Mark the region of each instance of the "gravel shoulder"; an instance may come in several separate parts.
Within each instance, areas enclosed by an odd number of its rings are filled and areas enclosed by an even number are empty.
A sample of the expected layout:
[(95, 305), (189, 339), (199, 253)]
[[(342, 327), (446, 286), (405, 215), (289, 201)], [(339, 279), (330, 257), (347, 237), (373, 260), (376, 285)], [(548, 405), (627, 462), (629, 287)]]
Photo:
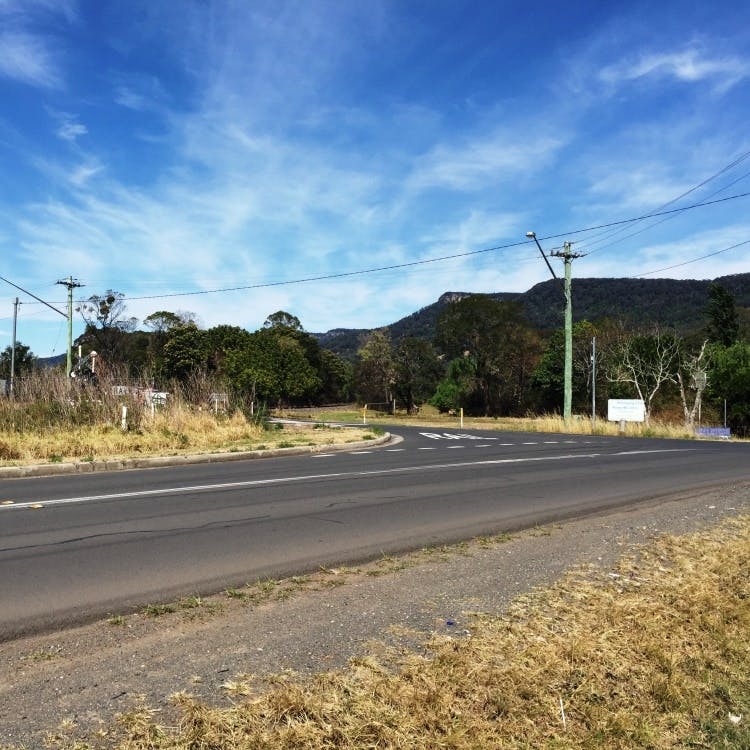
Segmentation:
[(611, 566), (617, 559), (657, 534), (686, 532), (714, 524), (727, 516), (750, 513), (750, 483), (729, 485), (678, 496), (557, 525), (536, 528), (504, 538), (484, 539), (350, 568), (322, 571), (307, 578), (266, 584), (267, 595), (257, 601), (221, 594), (157, 617), (140, 613), (51, 634), (0, 643), (0, 745), (42, 749), (45, 735), (66, 723), (81, 732), (94, 731), (143, 698), (153, 707), (170, 715), (169, 695), (183, 690), (216, 705), (232, 701), (222, 685), (242, 674), (265, 675), (291, 670), (302, 675), (344, 666), (350, 658), (378, 649), (377, 642), (417, 649), (422, 637), (434, 633), (462, 634), (471, 612), (501, 613), (514, 597), (556, 580), (569, 569), (580, 565)]

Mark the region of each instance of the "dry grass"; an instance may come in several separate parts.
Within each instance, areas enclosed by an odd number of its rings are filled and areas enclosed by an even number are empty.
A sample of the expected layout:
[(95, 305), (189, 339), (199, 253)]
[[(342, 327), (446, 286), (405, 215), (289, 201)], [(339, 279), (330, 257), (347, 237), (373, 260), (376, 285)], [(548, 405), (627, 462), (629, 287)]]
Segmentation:
[(750, 518), (744, 516), (709, 531), (657, 540), (610, 573), (587, 569), (571, 574), (555, 587), (524, 597), (503, 617), (475, 616), (470, 636), (431, 640), (426, 655), (390, 655), (383, 661), (367, 658), (354, 661), (346, 671), (326, 673), (304, 682), (285, 675), (262, 684), (245, 674), (227, 682), (224, 689), (234, 703), (230, 708), (209, 708), (183, 693), (172, 697), (180, 713), (178, 726), (160, 726), (157, 713), (144, 706), (122, 716), (119, 724), (87, 743), (66, 732), (50, 739), (50, 747), (68, 750), (103, 746), (119, 750), (295, 748), (451, 748), (458, 750), (481, 748), (750, 748)]
[(211, 413), (180, 409), (144, 418), (139, 429), (123, 431), (118, 425), (73, 426), (57, 429), (20, 432), (0, 430), (0, 465), (18, 465), (37, 462), (90, 461), (114, 458), (265, 450), (280, 447), (322, 446), (373, 438), (372, 430), (362, 429), (312, 428), (292, 431), (267, 429), (249, 422), (238, 412), (230, 416), (216, 416)]
[[(286, 431), (267, 429), (242, 412), (243, 404), (233, 404), (230, 413), (214, 413), (209, 406), (208, 394), (222, 390), (221, 384), (199, 379), (185, 387), (176, 386), (170, 393), (165, 406), (149, 408), (144, 399), (143, 392), (134, 386), (130, 392), (122, 393), (122, 379), (112, 376), (93, 387), (69, 382), (60, 372), (40, 371), (19, 383), (15, 400), (0, 399), (0, 465), (15, 465), (43, 462), (92, 461), (105, 459), (229, 451), (243, 451), (287, 447), (322, 445), (360, 440), (373, 434), (371, 428), (343, 431), (332, 428)], [(127, 408), (123, 430), (123, 407)]]
[(575, 415), (567, 426), (561, 415), (532, 416), (521, 418), (464, 417), (462, 426), (459, 416), (440, 413), (430, 405), (424, 405), (418, 415), (407, 415), (404, 411), (391, 414), (353, 409), (341, 410), (287, 410), (284, 415), (331, 421), (362, 423), (364, 417), (368, 424), (401, 424), (453, 430), (468, 430), (473, 429), (567, 434), (623, 435), (635, 437), (695, 438), (682, 424), (652, 419), (649, 425), (628, 422), (622, 432), (618, 423), (608, 422), (600, 416), (593, 427), (589, 416)]

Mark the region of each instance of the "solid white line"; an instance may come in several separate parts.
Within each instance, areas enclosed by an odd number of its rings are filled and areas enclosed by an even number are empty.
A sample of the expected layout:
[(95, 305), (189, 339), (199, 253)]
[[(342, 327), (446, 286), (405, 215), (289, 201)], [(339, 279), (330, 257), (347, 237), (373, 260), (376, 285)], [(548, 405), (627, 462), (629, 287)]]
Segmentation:
[(152, 497), (220, 490), (248, 488), (314, 480), (325, 480), (377, 476), (458, 468), (490, 466), (579, 459), (593, 459), (604, 455), (612, 457), (683, 452), (691, 452), (694, 448), (621, 451), (610, 454), (593, 453), (587, 454), (569, 454), (554, 456), (543, 456), (520, 458), (492, 459), (389, 468), (363, 471), (343, 472), (250, 480), (226, 483), (184, 486), (107, 494), (47, 500), (40, 499), (8, 505), (0, 505), (0, 512), (35, 507), (45, 507), (105, 500)]

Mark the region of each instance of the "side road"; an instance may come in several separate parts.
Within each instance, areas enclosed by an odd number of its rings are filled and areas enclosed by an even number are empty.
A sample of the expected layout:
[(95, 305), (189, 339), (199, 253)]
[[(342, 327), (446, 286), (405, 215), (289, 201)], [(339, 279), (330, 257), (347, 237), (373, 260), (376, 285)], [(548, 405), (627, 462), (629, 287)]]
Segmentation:
[(258, 676), (290, 669), (303, 674), (344, 666), (348, 659), (382, 648), (378, 643), (418, 649), (424, 635), (439, 633), (462, 637), (473, 612), (501, 613), (513, 598), (554, 581), (572, 567), (586, 564), (606, 568), (652, 536), (664, 533), (683, 533), (717, 523), (727, 516), (750, 513), (750, 482), (717, 487), (545, 528), (387, 559), (354, 569), (339, 568), (281, 582), (271, 581), (202, 600), (185, 600), (172, 607), (150, 607), (140, 614), (118, 617), (65, 632), (0, 643), (0, 744), (42, 749), (47, 731), (95, 731), (135, 704), (141, 696), (169, 722), (171, 693), (184, 690), (216, 705), (238, 699), (231, 689), (250, 674)]
[(345, 451), (399, 442), (401, 438), (386, 433), (378, 438), (357, 442), (243, 451), (191, 454), (180, 454), (164, 456), (110, 459), (95, 461), (65, 462), (0, 467), (0, 478), (11, 478), (83, 473), (149, 468), (204, 463), (213, 463), (283, 456), (303, 455), (307, 453)]

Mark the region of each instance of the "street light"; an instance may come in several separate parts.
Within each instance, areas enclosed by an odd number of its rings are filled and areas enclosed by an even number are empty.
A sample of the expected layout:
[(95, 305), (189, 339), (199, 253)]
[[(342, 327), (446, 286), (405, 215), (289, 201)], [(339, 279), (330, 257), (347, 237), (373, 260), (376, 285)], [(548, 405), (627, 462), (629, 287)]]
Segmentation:
[(553, 278), (557, 279), (556, 275), (547, 258), (538, 240), (535, 232), (531, 231), (527, 231), (526, 234), (527, 237), (534, 240), (547, 266), (553, 277)]
[[(564, 393), (563, 416), (566, 425), (570, 423), (572, 408), (572, 304), (571, 281), (571, 261), (580, 255), (571, 252), (571, 243), (566, 241), (562, 252), (554, 252), (549, 254), (555, 257), (562, 257), (565, 265), (564, 289), (565, 301), (565, 349), (564, 372)], [(538, 240), (535, 232), (529, 230), (525, 236), (534, 240), (553, 277), (557, 278)]]

